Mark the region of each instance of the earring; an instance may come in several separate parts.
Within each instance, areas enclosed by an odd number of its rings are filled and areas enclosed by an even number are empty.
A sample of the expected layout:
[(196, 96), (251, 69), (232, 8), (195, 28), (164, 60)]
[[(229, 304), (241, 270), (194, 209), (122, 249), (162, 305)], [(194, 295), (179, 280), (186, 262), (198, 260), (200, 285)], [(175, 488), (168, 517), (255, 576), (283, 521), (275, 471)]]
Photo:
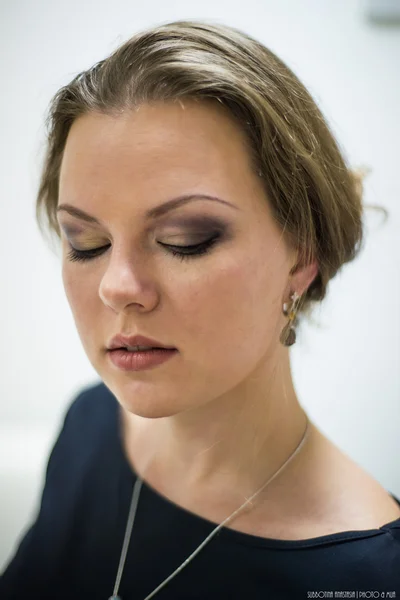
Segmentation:
[(294, 322), (299, 303), (300, 297), (296, 291), (290, 297), (292, 303), (289, 310), (288, 306), (288, 302), (283, 304), (283, 311), (284, 315), (290, 317), (288, 322), (283, 329), (280, 335), (280, 342), (285, 346), (290, 346), (294, 344), (296, 340), (296, 332), (294, 328)]

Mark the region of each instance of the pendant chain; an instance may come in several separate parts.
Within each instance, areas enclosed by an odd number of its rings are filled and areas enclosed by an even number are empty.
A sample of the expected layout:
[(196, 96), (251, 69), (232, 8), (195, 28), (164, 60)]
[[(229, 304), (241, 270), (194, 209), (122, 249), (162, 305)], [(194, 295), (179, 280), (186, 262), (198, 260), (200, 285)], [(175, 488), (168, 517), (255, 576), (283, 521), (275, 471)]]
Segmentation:
[[(189, 557), (168, 577), (143, 600), (149, 600), (186, 566), (214, 536), (219, 530), (229, 522), (255, 498), (282, 470), (295, 455), (299, 452), (305, 441), (309, 430), (309, 419), (305, 413), (307, 424), (302, 438), (299, 444), (295, 450), (275, 473), (266, 483), (240, 506), (237, 510), (216, 527)], [(132, 530), (137, 508), (139, 496), (142, 487), (143, 481), (138, 475), (135, 481), (131, 503), (126, 529), (116, 580), (114, 588), (113, 595), (107, 600), (122, 600), (118, 595), (118, 592), (123, 571)]]

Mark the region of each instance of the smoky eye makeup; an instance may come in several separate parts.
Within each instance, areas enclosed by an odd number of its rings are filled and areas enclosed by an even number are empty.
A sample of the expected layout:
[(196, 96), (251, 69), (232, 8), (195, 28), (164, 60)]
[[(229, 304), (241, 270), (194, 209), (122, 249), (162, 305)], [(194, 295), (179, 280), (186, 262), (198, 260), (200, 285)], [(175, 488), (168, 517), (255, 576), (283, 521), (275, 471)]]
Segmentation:
[[(178, 236), (192, 235), (199, 236), (228, 235), (232, 233), (232, 226), (225, 220), (214, 216), (204, 215), (182, 215), (178, 216), (164, 218), (161, 222), (146, 229), (144, 233), (152, 232), (153, 236), (157, 238), (168, 236), (168, 233)], [(68, 239), (78, 240), (86, 244), (103, 242), (106, 243), (110, 241), (107, 235), (107, 239), (97, 227), (93, 228), (86, 224), (82, 225), (66, 222), (68, 223), (60, 223), (60, 228)]]
[(229, 230), (229, 225), (223, 220), (213, 217), (212, 218), (202, 215), (200, 216), (186, 216), (176, 217), (168, 220), (156, 227), (155, 232), (157, 236), (167, 234), (168, 231), (174, 229), (178, 234), (182, 233), (182, 235), (189, 234), (203, 234), (208, 235), (217, 234), (221, 235)]
[[(182, 261), (193, 260), (209, 254), (222, 242), (233, 237), (229, 225), (217, 218), (208, 218), (203, 215), (199, 217), (182, 217), (169, 220), (158, 228), (151, 228), (152, 240), (162, 252)], [(82, 240), (72, 243), (67, 240), (70, 251), (67, 255), (68, 260), (74, 262), (84, 262), (91, 261), (105, 253), (111, 244), (109, 242), (95, 244), (91, 247), (81, 248), (75, 246), (81, 246)]]

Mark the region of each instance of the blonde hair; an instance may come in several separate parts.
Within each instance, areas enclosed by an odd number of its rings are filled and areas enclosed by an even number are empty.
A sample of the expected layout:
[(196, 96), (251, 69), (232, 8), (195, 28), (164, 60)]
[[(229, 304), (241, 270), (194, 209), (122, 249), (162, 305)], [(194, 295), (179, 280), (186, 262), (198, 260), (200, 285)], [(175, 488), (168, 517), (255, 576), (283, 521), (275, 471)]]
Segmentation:
[(306, 264), (316, 259), (319, 266), (318, 274), (303, 295), (298, 314), (310, 315), (312, 304), (325, 298), (328, 283), (342, 266), (355, 258), (363, 244), (362, 170), (352, 171), (347, 165), (339, 146), (311, 95), (293, 72), (270, 50), (247, 34), (235, 28), (209, 22), (183, 20), (163, 24), (137, 33), (104, 59), (79, 74), (57, 92), (51, 102), (47, 119), (47, 145), (36, 204), (36, 216), (40, 231), (44, 233), (40, 217), (45, 216), (47, 230), (61, 238), (56, 215), (60, 166), (69, 130), (73, 122), (80, 116), (91, 111), (114, 115), (146, 103), (191, 98), (218, 101), (226, 108), (245, 134), (254, 173), (260, 174), (273, 215), (287, 243), (298, 250)]

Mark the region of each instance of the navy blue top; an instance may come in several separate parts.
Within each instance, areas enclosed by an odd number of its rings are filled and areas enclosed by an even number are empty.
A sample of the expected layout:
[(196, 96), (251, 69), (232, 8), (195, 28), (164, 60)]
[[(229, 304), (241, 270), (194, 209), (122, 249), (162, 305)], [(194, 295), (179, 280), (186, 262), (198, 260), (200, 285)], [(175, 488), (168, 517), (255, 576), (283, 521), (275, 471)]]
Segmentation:
[[(120, 436), (119, 403), (102, 381), (84, 389), (71, 403), (49, 457), (39, 511), (35, 520), (25, 532), (0, 579), (0, 600), (108, 600), (113, 592), (134, 484), (136, 476), (126, 458)], [(375, 529), (346, 531), (295, 541), (266, 538), (222, 528), (188, 565), (154, 596), (159, 600), (300, 600), (310, 598), (400, 598), (400, 518)], [(122, 600), (143, 600), (182, 563), (217, 525), (175, 504), (150, 487), (144, 480), (119, 591)]]

